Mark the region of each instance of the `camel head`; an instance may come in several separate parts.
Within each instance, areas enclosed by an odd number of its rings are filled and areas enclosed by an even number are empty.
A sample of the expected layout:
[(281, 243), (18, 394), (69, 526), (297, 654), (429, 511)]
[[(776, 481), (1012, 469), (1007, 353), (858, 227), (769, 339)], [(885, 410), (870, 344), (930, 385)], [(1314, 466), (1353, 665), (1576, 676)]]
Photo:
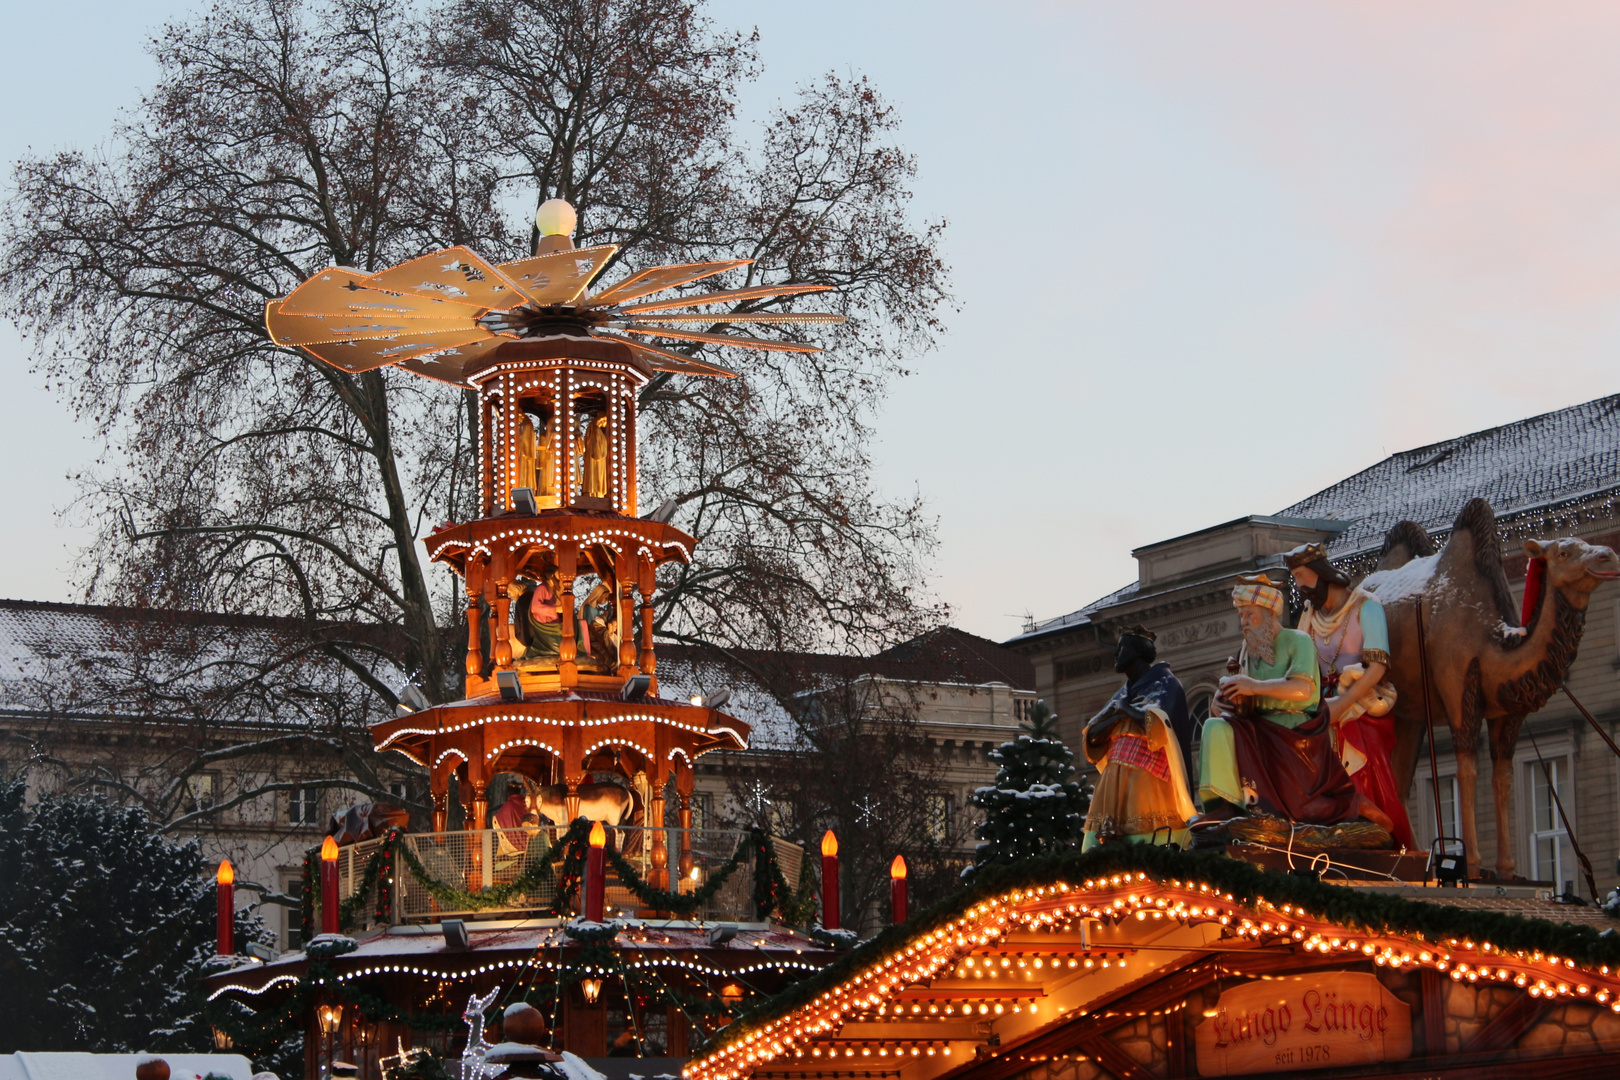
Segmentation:
[(1603, 581), (1620, 578), (1620, 558), (1613, 549), (1606, 546), (1589, 544), (1577, 538), (1564, 538), (1546, 542), (1526, 540), (1523, 548), (1531, 558), (1540, 558), (1546, 561), (1546, 583), (1583, 608), (1587, 597)]

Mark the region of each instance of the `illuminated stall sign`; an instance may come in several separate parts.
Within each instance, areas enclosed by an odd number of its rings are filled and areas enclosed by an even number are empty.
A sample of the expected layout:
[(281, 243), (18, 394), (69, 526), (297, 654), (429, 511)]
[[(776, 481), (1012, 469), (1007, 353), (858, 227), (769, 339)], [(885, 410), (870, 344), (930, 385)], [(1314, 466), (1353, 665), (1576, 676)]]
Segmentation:
[(1401, 1060), (1412, 1053), (1410, 1008), (1369, 973), (1333, 972), (1249, 982), (1222, 992), (1213, 1013), (1196, 1030), (1198, 1074), (1210, 1077), (1277, 1071), (1292, 1071)]

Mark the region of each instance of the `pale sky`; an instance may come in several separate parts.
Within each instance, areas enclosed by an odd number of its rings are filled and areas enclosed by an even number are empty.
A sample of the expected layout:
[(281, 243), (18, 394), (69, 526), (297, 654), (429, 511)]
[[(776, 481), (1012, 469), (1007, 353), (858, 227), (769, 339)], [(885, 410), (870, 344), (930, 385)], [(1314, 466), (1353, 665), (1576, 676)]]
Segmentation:
[[(965, 629), (999, 639), (1016, 634), (1024, 611), (1042, 619), (1071, 610), (1135, 578), (1132, 548), (1250, 513), (1271, 513), (1394, 452), (1620, 391), (1620, 57), (1620, 8), (1611, 3), (1350, 2), (1049, 3), (721, 0), (710, 9), (721, 24), (759, 26), (765, 76), (745, 93), (747, 119), (827, 69), (864, 72), (902, 111), (904, 145), (919, 157), (918, 213), (950, 220), (945, 242), (958, 303), (945, 338), (897, 387), (880, 423), (879, 482), (890, 492), (922, 491), (940, 522), (933, 588)], [(5, 0), (7, 34), (0, 42), (0, 156), (95, 143), (154, 73), (141, 43), (190, 4), (61, 0), (44, 6)], [(28, 367), (14, 330), (1, 329), (0, 343), (0, 506), (0, 597), (75, 600), (69, 565), (83, 537), (63, 515), (74, 491), (66, 475), (90, 462), (95, 448)]]

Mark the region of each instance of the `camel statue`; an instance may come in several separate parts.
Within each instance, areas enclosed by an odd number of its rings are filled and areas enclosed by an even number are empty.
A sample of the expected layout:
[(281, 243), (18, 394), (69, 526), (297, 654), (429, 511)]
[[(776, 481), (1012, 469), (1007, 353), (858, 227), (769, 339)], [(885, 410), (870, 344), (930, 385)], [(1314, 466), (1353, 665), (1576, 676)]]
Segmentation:
[(1604, 581), (1620, 577), (1620, 560), (1612, 549), (1573, 538), (1524, 542), (1531, 560), (1544, 560), (1545, 572), (1539, 597), (1533, 588), (1522, 613), (1516, 610), (1503, 567), (1501, 547), (1493, 509), (1478, 497), (1462, 508), (1444, 549), (1438, 552), (1424, 528), (1411, 521), (1398, 522), (1388, 533), (1378, 567), (1363, 583), (1384, 604), (1389, 624), (1392, 680), (1397, 688), (1394, 776), (1405, 788), (1411, 785), (1425, 731), (1416, 613), (1421, 602), (1434, 723), (1451, 727), (1456, 756), (1462, 831), (1471, 878), (1480, 868), (1475, 815), (1478, 740), (1483, 722), (1488, 724), (1497, 828), (1497, 878), (1515, 877), (1512, 804), (1513, 756), (1524, 718), (1543, 707), (1566, 677), (1578, 649), (1591, 592)]

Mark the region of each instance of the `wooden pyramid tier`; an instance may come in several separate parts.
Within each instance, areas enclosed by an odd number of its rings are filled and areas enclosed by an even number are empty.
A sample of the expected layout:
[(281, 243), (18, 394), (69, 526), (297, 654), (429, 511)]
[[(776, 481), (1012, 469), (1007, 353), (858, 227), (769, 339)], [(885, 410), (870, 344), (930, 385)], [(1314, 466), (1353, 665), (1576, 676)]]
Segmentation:
[[(484, 697), (427, 708), (372, 726), (375, 750), (398, 752), (430, 770), (436, 832), (447, 828), (451, 776), (456, 776), (466, 821), (486, 821), (489, 785), (500, 774), (515, 774), (536, 787), (554, 790), (554, 824), (563, 825), (581, 815), (582, 788), (589, 797), (592, 775), (609, 774), (645, 788), (650, 821), (663, 822), (664, 786), (673, 779), (678, 795), (683, 828), (688, 830), (694, 761), (706, 752), (747, 749), (750, 725), (711, 707), (650, 697), (622, 700), (620, 695), (586, 691), (555, 691), (524, 695), (522, 700)], [(586, 806), (587, 815), (597, 819), (614, 817)]]

